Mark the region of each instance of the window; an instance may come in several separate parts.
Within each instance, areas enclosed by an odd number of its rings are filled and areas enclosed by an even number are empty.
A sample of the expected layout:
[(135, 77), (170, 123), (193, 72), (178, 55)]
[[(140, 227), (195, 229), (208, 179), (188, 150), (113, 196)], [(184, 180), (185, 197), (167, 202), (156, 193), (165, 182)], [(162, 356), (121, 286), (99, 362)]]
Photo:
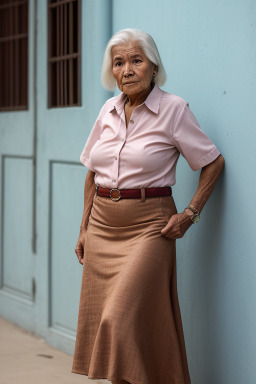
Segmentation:
[(28, 4), (27, 0), (17, 0), (13, 1), (9, 0), (0, 0), (0, 111), (24, 110), (28, 109)]
[(80, 30), (81, 4), (80, 0), (48, 0), (48, 107), (60, 107), (77, 106), (81, 105), (81, 47)]

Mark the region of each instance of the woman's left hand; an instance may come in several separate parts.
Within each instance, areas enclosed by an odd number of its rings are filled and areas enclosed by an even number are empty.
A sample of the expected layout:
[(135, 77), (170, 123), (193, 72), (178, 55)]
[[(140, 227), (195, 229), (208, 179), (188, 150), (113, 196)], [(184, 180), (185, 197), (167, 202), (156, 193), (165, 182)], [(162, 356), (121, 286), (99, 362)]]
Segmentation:
[(182, 238), (187, 230), (193, 223), (189, 215), (184, 212), (183, 212), (176, 214), (172, 215), (168, 223), (161, 231), (162, 234), (166, 237), (171, 239), (175, 239)]

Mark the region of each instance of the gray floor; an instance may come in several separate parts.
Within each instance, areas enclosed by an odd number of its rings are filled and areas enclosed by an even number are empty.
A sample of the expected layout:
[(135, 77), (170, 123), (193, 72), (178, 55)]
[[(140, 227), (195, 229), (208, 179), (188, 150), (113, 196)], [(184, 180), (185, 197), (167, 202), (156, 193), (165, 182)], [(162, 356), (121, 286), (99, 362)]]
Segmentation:
[(110, 381), (104, 380), (89, 380), (87, 376), (71, 373), (72, 360), (72, 356), (60, 351), (45, 343), (44, 339), (36, 337), (3, 319), (0, 317), (0, 384), (81, 384), (110, 384)]

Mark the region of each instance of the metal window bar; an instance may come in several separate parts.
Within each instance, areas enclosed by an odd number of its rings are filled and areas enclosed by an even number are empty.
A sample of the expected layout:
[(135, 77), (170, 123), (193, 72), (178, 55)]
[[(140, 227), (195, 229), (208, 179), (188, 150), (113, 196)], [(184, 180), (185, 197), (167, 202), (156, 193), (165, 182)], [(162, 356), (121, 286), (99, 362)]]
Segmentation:
[(56, 107), (81, 106), (81, 41), (80, 36), (81, 20), (81, 0), (48, 0), (48, 107)]
[(18, 0), (14, 1), (8, 0), (0, 0), (0, 111), (24, 110), (28, 109), (28, 29), (28, 0)]

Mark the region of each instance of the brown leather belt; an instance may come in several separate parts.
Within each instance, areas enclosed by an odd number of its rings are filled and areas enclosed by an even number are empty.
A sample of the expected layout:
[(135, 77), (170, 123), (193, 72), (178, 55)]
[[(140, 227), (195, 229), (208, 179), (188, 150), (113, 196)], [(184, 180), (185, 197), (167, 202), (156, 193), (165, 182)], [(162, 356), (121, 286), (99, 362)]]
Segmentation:
[(131, 198), (154, 197), (160, 197), (171, 196), (172, 194), (172, 189), (169, 185), (169, 187), (154, 187), (150, 188), (132, 189), (121, 189), (121, 190), (117, 188), (110, 189), (97, 186), (96, 189), (96, 195), (103, 197), (107, 197), (113, 200), (113, 201), (117, 201), (121, 199)]

